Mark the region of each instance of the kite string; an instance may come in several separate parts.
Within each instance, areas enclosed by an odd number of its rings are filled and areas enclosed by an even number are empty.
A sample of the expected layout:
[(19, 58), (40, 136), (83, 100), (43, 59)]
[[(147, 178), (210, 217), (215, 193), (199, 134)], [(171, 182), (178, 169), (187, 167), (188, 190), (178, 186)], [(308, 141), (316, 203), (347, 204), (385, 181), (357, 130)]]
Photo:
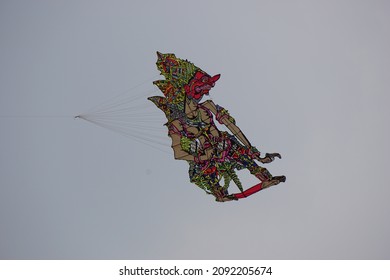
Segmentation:
[(151, 139), (147, 139), (141, 136), (135, 134), (129, 133), (127, 130), (126, 132), (118, 128), (99, 122), (97, 122), (93, 120), (87, 119), (83, 117), (79, 117), (98, 126), (102, 127), (120, 134), (126, 137), (131, 138), (136, 141), (144, 144), (163, 153), (170, 154), (169, 152), (155, 146), (152, 144), (157, 144), (165, 147), (167, 146), (163, 143), (156, 141), (152, 141)]
[[(164, 114), (155, 108), (153, 103), (146, 99), (159, 89), (154, 86), (153, 90), (149, 89), (135, 94), (128, 94), (132, 91), (139, 88), (152, 80), (157, 78), (159, 75), (154, 76), (154, 77), (136, 85), (92, 107), (88, 111), (75, 117), (83, 119), (96, 125), (118, 133), (125, 136), (161, 151), (163, 151), (154, 145), (160, 145), (168, 149), (170, 148), (169, 140), (166, 136), (167, 130), (163, 128), (164, 118)], [(166, 142), (159, 140), (166, 139)], [(162, 152), (170, 154), (167, 151)]]
[[(102, 107), (104, 108), (108, 106), (113, 103), (115, 104), (114, 101), (119, 98), (128, 93), (146, 84), (146, 83), (150, 83), (160, 75), (156, 75), (151, 78), (149, 78), (146, 80), (130, 88), (120, 92), (120, 93), (96, 105), (92, 107), (88, 110), (86, 111), (90, 114), (95, 113), (95, 111), (101, 111), (98, 109)], [(133, 100), (129, 100), (129, 102), (137, 99), (141, 97), (146, 93), (144, 92), (141, 93), (136, 95), (130, 98)], [(119, 102), (123, 102), (123, 100), (119, 100)]]
[(139, 110), (143, 110), (145, 108), (152, 107), (151, 104), (147, 103), (140, 105), (133, 101), (139, 100), (141, 98), (145, 98), (145, 103), (146, 101), (146, 97), (151, 94), (157, 91), (157, 89), (152, 89), (154, 90), (149, 90), (145, 92), (143, 92), (135, 96), (133, 96), (123, 99), (121, 99), (111, 103), (105, 103), (100, 105), (98, 108), (96, 105), (94, 111), (89, 111), (85, 114), (94, 115), (105, 113), (113, 113), (115, 108), (118, 108), (118, 110), (123, 110), (126, 108), (120, 107), (127, 105), (126, 109), (133, 111)]

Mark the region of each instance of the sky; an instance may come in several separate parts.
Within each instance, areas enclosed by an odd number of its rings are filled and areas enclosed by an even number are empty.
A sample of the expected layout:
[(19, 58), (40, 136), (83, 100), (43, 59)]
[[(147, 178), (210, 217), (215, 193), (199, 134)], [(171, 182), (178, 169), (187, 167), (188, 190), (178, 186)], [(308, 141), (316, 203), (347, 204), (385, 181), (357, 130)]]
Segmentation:
[[(15, 1), (1, 0), (0, 8), (0, 259), (390, 259), (389, 186), (386, 174), (390, 165), (389, 89), (390, 79), (390, 5), (388, 1), (337, 0), (323, 1), (221, 1), (147, 1)], [(219, 203), (189, 182), (187, 162), (174, 160), (166, 130), (161, 126), (165, 121), (162, 113), (145, 99), (148, 95), (160, 95), (151, 83), (159, 74), (156, 68), (156, 51), (171, 53), (193, 62), (211, 75), (222, 74), (210, 96), (214, 102), (226, 108), (253, 145), (263, 152), (279, 152), (283, 158), (266, 166), (273, 175), (286, 175), (286, 182), (239, 201)], [(154, 149), (141, 141), (73, 117), (101, 104), (105, 107), (118, 93), (122, 99), (137, 97), (132, 103), (134, 115), (142, 118), (155, 117), (147, 122), (156, 141), (167, 143), (167, 148)], [(243, 187), (252, 187), (254, 178), (243, 172)]]

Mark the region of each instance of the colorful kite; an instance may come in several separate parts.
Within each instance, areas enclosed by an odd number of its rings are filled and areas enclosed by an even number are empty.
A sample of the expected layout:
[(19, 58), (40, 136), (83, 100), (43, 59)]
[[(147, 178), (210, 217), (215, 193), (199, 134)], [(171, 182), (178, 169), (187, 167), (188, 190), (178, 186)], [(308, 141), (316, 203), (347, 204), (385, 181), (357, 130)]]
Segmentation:
[[(266, 153), (264, 157), (260, 157), (260, 153), (248, 140), (236, 124), (234, 118), (230, 116), (227, 110), (209, 100), (201, 103), (202, 96), (209, 95), (210, 89), (214, 86), (220, 75), (211, 76), (187, 60), (178, 59), (174, 54), (164, 54), (157, 52), (158, 59), (156, 64), (158, 69), (166, 79), (153, 82), (163, 92), (164, 96), (155, 96), (147, 98), (165, 113), (167, 120), (168, 134), (171, 138), (175, 159), (186, 160), (189, 164), (189, 174), (190, 180), (207, 193), (213, 195), (220, 202), (235, 200), (247, 197), (261, 190), (286, 181), (286, 176), (272, 176), (268, 170), (258, 165), (255, 160), (264, 163), (271, 163), (276, 157), (281, 158), (279, 153)], [(245, 191), (235, 170), (247, 169), (261, 182)], [(239, 187), (240, 193), (229, 194), (228, 190), (231, 180)], [(214, 118), (221, 124), (225, 125), (230, 132), (220, 131), (214, 123)]]

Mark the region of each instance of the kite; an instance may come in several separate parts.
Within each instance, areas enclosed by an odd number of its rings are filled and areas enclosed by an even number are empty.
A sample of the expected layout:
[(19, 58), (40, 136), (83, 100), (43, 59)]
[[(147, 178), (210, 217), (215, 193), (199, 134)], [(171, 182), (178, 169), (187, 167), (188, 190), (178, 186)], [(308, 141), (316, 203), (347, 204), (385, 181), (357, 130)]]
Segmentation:
[[(189, 173), (190, 181), (209, 194), (214, 196), (216, 201), (221, 202), (243, 199), (262, 190), (286, 181), (286, 176), (274, 176), (265, 168), (257, 164), (256, 160), (264, 164), (272, 162), (276, 158), (281, 158), (280, 153), (266, 153), (264, 157), (260, 157), (260, 153), (248, 140), (236, 124), (235, 120), (226, 109), (216, 104), (211, 100), (201, 101), (204, 96), (208, 96), (211, 89), (219, 79), (220, 75), (211, 76), (187, 60), (181, 59), (170, 53), (164, 54), (157, 52), (158, 59), (156, 63), (158, 69), (165, 79), (152, 82), (161, 90), (164, 96), (154, 96), (147, 98), (166, 114), (167, 121), (168, 135), (171, 139), (175, 159), (188, 161), (189, 167)], [(236, 172), (245, 168), (261, 182), (245, 190)], [(229, 194), (229, 187), (232, 180), (241, 192)], [(218, 130), (213, 118), (227, 128), (230, 132)]]

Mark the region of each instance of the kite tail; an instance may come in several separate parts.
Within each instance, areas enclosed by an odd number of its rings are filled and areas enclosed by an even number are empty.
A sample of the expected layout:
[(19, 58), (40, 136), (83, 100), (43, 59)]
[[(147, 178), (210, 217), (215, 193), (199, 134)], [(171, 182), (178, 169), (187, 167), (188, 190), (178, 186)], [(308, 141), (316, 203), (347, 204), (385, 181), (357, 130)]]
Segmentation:
[(259, 192), (262, 188), (262, 183), (260, 183), (240, 193), (232, 194), (236, 199), (240, 199), (245, 198), (255, 193)]
[(271, 179), (264, 180), (263, 182), (259, 183), (248, 189), (240, 193), (232, 194), (233, 197), (238, 200), (249, 196), (263, 189), (268, 188), (270, 187), (286, 181), (286, 177), (284, 176), (272, 176)]

